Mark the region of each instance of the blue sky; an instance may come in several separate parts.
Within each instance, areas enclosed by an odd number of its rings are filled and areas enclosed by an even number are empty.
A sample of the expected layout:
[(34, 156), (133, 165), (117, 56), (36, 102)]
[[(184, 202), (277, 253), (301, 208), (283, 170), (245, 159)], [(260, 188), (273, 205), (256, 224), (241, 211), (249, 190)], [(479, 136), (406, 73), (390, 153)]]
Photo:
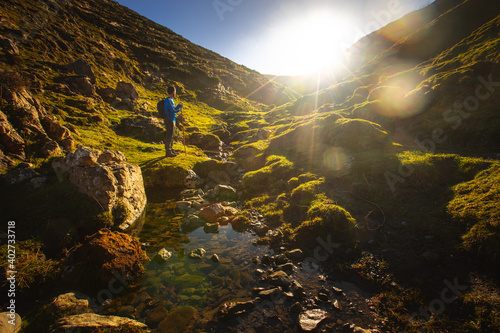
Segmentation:
[(303, 74), (317, 70), (329, 64), (343, 60), (344, 49), (361, 37), (404, 15), (409, 12), (429, 4), (433, 0), (300, 0), (118, 0), (117, 2), (158, 23), (169, 28), (192, 42), (216, 52), (236, 62), (265, 74), (288, 75)]

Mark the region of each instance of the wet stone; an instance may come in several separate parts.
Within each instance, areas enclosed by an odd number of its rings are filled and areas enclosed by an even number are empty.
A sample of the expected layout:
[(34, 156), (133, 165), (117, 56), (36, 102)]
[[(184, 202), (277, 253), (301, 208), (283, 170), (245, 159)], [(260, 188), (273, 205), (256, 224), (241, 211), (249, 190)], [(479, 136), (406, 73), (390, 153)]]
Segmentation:
[(218, 312), (219, 318), (222, 320), (227, 320), (235, 318), (254, 309), (255, 307), (254, 301), (240, 302), (233, 301), (231, 302), (227, 302), (221, 306)]
[(303, 250), (298, 249), (294, 249), (286, 253), (286, 255), (290, 260), (295, 261), (301, 261), (304, 259), (304, 255), (302, 251)]
[(163, 264), (172, 256), (172, 252), (171, 252), (164, 248), (161, 248), (153, 258), (153, 260), (159, 264)]
[(312, 309), (314, 310), (309, 310), (302, 312), (299, 316), (299, 325), (303, 331), (311, 331), (315, 330), (320, 322), (327, 318), (328, 314), (326, 311), (319, 309)]
[(190, 252), (188, 256), (192, 259), (202, 259), (204, 256), (206, 252), (206, 250), (202, 248), (198, 248)]
[(220, 262), (219, 256), (217, 254), (213, 254), (210, 259), (214, 262), (216, 263)]
[(276, 286), (282, 287), (287, 291), (292, 283), (292, 282), (291, 278), (283, 271), (278, 271), (269, 275), (267, 279), (270, 284)]

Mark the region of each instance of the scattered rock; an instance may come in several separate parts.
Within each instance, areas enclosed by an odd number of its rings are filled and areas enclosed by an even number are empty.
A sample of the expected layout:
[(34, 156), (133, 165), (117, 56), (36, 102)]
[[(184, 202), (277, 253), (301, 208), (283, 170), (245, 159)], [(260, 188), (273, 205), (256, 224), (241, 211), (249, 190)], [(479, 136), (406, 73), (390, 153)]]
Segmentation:
[(286, 255), (290, 260), (295, 261), (301, 261), (304, 259), (304, 255), (301, 249), (295, 249), (287, 252), (286, 251)]
[(218, 255), (217, 254), (213, 254), (211, 258), (210, 258), (213, 262), (218, 263), (220, 260)]
[(188, 170), (187, 174), (184, 181), (184, 186), (189, 189), (195, 189), (198, 187), (202, 184), (201, 178), (192, 170)]
[(255, 305), (254, 301), (238, 302), (234, 301), (224, 303), (218, 310), (218, 315), (221, 320), (227, 320), (235, 318), (240, 315), (248, 312), (249, 311), (254, 309), (256, 305)]
[(320, 322), (327, 318), (328, 314), (326, 311), (319, 309), (315, 309), (311, 310), (308, 310), (301, 313), (300, 312), (299, 319), (299, 325), (303, 331), (311, 331), (315, 330)]
[(224, 200), (231, 201), (236, 200), (238, 199), (238, 195), (236, 189), (228, 185), (216, 185), (214, 188), (214, 193), (217, 199), (220, 200)]
[(267, 277), (267, 281), (272, 285), (282, 287), (284, 290), (288, 290), (292, 282), (291, 278), (283, 271), (277, 271), (272, 273)]

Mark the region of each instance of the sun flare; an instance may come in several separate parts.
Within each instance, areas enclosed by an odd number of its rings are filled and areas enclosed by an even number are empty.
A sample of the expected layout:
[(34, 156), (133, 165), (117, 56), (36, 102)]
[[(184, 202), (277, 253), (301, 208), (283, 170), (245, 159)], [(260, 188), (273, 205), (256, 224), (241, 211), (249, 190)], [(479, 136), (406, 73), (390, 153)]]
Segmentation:
[(334, 66), (336, 62), (340, 62), (344, 56), (343, 53), (348, 45), (348, 41), (345, 32), (349, 25), (347, 19), (336, 13), (325, 11), (315, 11), (292, 20), (288, 19), (278, 23), (274, 27), (270, 29), (266, 44), (266, 54), (271, 58), (272, 65), (278, 73), (304, 74), (316, 71), (327, 66)]

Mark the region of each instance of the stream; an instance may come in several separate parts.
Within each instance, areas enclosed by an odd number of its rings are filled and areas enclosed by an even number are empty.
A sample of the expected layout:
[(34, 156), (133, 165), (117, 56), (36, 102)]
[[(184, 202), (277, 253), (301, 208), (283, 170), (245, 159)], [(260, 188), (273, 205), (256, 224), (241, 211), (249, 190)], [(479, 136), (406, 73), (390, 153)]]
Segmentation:
[[(267, 281), (266, 276), (278, 269), (273, 261), (278, 255), (266, 245), (256, 245), (257, 235), (251, 231), (237, 232), (228, 224), (215, 230), (202, 227), (190, 232), (181, 230), (185, 215), (176, 208), (176, 203), (179, 199), (176, 194), (171, 194), (166, 200), (158, 195), (150, 195), (143, 226), (138, 236), (151, 260), (145, 264), (145, 273), (107, 306), (105, 313), (133, 318), (145, 323), (154, 332), (301, 332), (298, 323), (299, 313), (319, 306), (330, 314), (321, 324), (326, 327), (344, 327), (357, 318), (365, 322), (374, 322), (366, 301), (367, 297), (354, 285), (340, 281), (333, 284), (327, 281), (320, 271), (306, 272), (298, 262), (288, 263), (288, 273), (293, 281), (293, 286), (300, 286), (303, 296), (296, 296), (296, 289), (278, 288)], [(231, 314), (221, 318), (221, 307), (228, 302), (241, 302), (235, 307), (227, 311)], [(192, 258), (188, 255), (193, 251), (201, 248), (206, 251), (201, 258)], [(160, 260), (155, 255), (162, 249), (172, 255)], [(271, 258), (271, 263), (264, 265), (262, 257)], [(301, 300), (302, 306), (296, 300)]]

